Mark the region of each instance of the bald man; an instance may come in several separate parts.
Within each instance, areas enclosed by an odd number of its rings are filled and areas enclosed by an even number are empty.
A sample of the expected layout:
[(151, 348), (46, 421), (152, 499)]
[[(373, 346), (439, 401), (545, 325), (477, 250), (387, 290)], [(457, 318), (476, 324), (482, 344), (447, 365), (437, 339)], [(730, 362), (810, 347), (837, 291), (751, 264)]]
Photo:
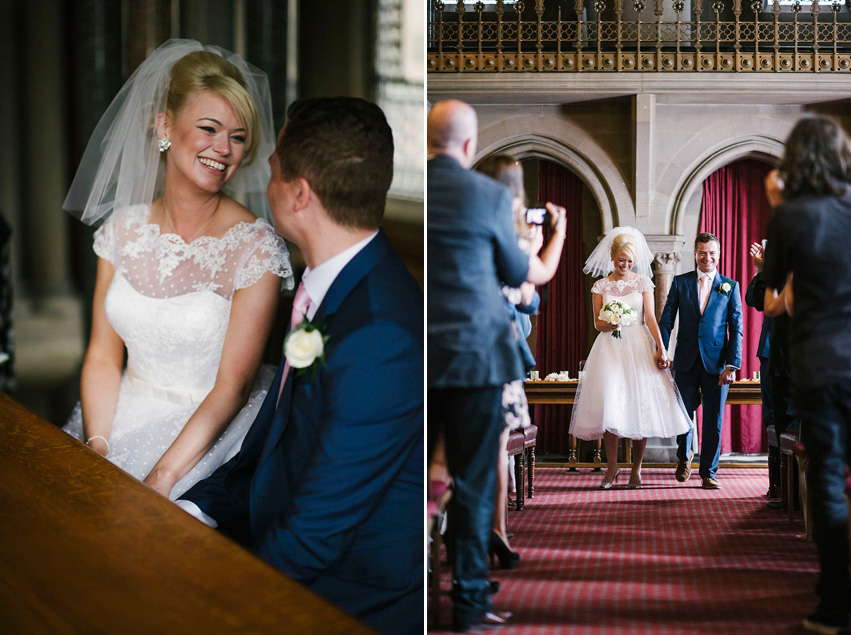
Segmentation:
[(499, 440), (503, 425), (501, 398), (503, 384), (526, 376), (500, 290), (501, 282), (516, 287), (527, 279), (530, 259), (519, 247), (512, 221), (512, 195), (507, 188), (480, 174), (470, 171), (477, 148), (477, 117), (472, 107), (455, 100), (436, 103), (428, 115), (428, 262), (427, 281), (428, 415), (429, 457), (441, 430), (444, 434), (448, 468), (454, 479), (454, 493), (449, 511), (448, 547), (455, 555), (452, 596), (456, 631), (505, 624), (512, 614), (494, 610), (490, 600), (487, 560), (493, 513)]

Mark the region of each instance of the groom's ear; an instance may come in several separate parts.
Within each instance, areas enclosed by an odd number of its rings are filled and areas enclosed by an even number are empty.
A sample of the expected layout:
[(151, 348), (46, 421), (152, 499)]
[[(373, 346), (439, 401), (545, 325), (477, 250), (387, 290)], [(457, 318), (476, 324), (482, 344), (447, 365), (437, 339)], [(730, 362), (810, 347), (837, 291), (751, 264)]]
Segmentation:
[(294, 211), (298, 212), (308, 208), (313, 203), (318, 201), (315, 193), (307, 180), (301, 177), (297, 177), (293, 183), (293, 201)]

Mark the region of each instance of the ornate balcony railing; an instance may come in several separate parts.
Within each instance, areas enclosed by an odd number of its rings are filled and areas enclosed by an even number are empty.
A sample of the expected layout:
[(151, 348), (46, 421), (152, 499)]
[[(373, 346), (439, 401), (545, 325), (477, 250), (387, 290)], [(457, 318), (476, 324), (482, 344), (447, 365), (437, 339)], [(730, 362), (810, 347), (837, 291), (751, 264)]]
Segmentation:
[(429, 72), (579, 72), (584, 71), (735, 72), (851, 72), (851, 24), (848, 12), (838, 0), (823, 7), (818, 0), (803, 5), (798, 1), (783, 7), (777, 0), (767, 6), (764, 0), (572, 0), (496, 1), (496, 4), (430, 1), (427, 62)]

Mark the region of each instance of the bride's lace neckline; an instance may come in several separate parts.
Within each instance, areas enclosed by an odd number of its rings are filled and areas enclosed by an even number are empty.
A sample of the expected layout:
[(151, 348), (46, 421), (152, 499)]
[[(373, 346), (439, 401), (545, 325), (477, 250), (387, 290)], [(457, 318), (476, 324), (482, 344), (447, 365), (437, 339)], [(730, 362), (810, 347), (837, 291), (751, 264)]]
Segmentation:
[[(236, 250), (239, 244), (250, 236), (268, 229), (271, 238), (273, 230), (264, 219), (258, 218), (253, 222), (241, 221), (228, 228), (221, 237), (202, 235), (187, 243), (179, 234), (168, 232), (162, 234), (160, 225), (149, 221), (150, 208), (141, 204), (138, 208), (127, 214), (123, 221), (126, 228), (136, 237), (126, 241), (121, 248), (122, 255), (132, 260), (138, 259), (145, 254), (153, 255), (161, 284), (175, 272), (176, 268), (184, 262), (191, 261), (203, 271), (207, 271), (211, 278), (224, 269), (227, 261), (227, 253)], [(211, 288), (222, 286), (211, 282), (206, 284)], [(268, 244), (264, 251), (271, 251), (274, 244)]]
[(188, 241), (174, 231), (163, 231), (160, 224), (150, 221), (150, 216), (151, 210), (149, 206), (142, 206), (146, 210), (144, 218), (140, 223), (140, 229), (155, 228), (158, 236), (162, 239), (173, 243), (177, 245), (192, 246), (202, 240), (225, 242), (228, 240), (230, 234), (245, 226), (252, 227), (258, 225), (269, 225), (264, 219), (257, 217), (254, 222), (243, 221), (239, 221), (227, 229), (222, 236), (212, 236), (203, 234)]
[(603, 279), (608, 286), (613, 286), (620, 290), (630, 287), (634, 287), (641, 279), (641, 275), (637, 275), (633, 278), (628, 280), (612, 280), (607, 277)]

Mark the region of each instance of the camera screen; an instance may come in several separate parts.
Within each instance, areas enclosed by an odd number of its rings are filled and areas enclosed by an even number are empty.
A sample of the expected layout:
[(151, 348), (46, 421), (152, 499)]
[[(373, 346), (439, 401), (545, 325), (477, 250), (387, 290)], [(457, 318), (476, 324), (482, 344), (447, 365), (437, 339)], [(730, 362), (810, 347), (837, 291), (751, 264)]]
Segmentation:
[(547, 212), (546, 208), (528, 208), (526, 211), (526, 224), (532, 224), (539, 225), (544, 224)]

